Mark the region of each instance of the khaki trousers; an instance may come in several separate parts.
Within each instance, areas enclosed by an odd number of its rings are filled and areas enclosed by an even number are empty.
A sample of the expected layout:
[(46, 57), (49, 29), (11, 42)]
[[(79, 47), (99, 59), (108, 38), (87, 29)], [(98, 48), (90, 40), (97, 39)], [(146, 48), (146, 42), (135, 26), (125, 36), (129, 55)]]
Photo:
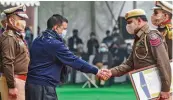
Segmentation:
[(16, 87), (18, 90), (17, 98), (16, 99), (12, 98), (9, 97), (8, 93), (8, 89), (6, 81), (6, 78), (3, 76), (1, 76), (0, 79), (0, 89), (1, 99), (4, 100), (25, 100), (25, 81), (17, 78), (15, 78), (16, 83)]

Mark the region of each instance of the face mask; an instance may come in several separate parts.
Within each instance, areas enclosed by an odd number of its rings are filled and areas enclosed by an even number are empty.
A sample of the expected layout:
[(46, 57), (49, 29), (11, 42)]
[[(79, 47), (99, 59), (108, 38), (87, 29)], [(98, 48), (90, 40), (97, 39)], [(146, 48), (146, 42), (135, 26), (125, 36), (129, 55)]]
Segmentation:
[(24, 20), (19, 20), (15, 22), (15, 27), (21, 31), (25, 31), (24, 30), (26, 26), (26, 21)]
[(137, 29), (137, 25), (134, 24), (134, 22), (130, 23), (132, 24), (127, 24), (126, 27), (127, 32), (130, 34), (134, 34), (136, 29)]
[(164, 22), (165, 19), (163, 14), (160, 13), (156, 15), (152, 15), (151, 17), (151, 21), (153, 25), (158, 26), (163, 22)]
[(107, 52), (108, 51), (107, 48), (100, 48), (99, 51), (102, 52)]
[(67, 30), (63, 30), (62, 35), (61, 33), (62, 38), (66, 38), (65, 37), (67, 33)]

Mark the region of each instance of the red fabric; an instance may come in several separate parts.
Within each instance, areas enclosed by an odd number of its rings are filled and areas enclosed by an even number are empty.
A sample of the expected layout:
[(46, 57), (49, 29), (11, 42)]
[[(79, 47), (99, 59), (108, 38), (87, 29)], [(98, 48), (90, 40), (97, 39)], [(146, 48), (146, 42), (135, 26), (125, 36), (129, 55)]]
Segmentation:
[(15, 75), (16, 78), (26, 81), (27, 76), (25, 75)]
[(158, 46), (161, 42), (161, 41), (158, 37), (157, 39), (151, 40), (150, 39), (150, 44), (153, 46)]
[(162, 22), (162, 25), (165, 25), (171, 22), (170, 18), (169, 20), (168, 20), (164, 22)]

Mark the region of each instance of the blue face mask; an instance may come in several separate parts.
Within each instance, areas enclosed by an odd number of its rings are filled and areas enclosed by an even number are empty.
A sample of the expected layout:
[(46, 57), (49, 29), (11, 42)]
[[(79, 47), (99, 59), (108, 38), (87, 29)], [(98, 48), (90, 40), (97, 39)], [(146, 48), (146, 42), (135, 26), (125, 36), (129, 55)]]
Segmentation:
[(100, 47), (99, 52), (107, 52), (108, 51), (107, 48), (101, 48)]

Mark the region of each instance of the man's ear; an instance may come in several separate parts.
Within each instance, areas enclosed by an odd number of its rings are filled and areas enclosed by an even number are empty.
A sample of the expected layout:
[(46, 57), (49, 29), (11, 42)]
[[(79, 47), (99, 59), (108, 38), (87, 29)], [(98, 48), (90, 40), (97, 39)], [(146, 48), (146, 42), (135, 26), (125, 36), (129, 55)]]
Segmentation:
[(12, 25), (14, 25), (15, 21), (13, 17), (10, 17), (9, 19), (9, 23)]
[(142, 24), (141, 23), (141, 19), (139, 18), (137, 18), (138, 25)]
[(52, 29), (53, 30), (55, 30), (59, 27), (56, 25), (54, 25)]

